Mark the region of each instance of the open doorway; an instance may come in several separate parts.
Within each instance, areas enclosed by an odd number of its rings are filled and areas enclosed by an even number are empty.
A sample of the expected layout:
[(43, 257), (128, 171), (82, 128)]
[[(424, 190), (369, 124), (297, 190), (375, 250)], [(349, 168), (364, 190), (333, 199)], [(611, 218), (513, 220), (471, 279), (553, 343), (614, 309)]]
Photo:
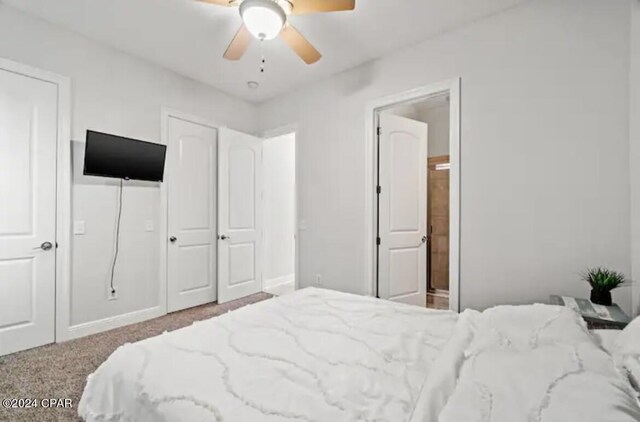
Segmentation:
[(382, 298), (437, 309), (459, 310), (459, 170), (459, 79), (415, 90), (379, 100), (369, 105), (367, 112), (372, 120), (367, 121), (374, 127), (372, 151), (374, 192), (371, 229), (373, 240), (372, 267), (373, 293)]
[(264, 249), (262, 265), (263, 269), (263, 290), (268, 293), (280, 295), (295, 291), (296, 233), (296, 160), (295, 132), (282, 135), (265, 139), (263, 145), (263, 229)]
[(426, 306), (435, 309), (449, 309), (449, 260), (450, 182), (450, 157), (449, 153), (450, 135), (450, 97), (448, 92), (443, 92), (414, 103), (397, 105), (383, 112), (426, 124), (428, 129), (427, 152), (425, 157), (427, 168), (426, 177), (427, 195), (425, 199), (426, 203), (426, 246), (422, 252), (426, 255)]

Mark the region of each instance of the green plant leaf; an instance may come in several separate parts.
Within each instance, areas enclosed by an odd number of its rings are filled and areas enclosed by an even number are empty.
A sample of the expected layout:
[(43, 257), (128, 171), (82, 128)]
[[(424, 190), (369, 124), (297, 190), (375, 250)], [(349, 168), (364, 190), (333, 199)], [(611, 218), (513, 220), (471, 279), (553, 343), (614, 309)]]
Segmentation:
[(627, 279), (625, 275), (620, 272), (614, 271), (601, 266), (596, 268), (589, 268), (581, 274), (582, 279), (588, 282), (595, 291), (610, 291), (626, 283)]

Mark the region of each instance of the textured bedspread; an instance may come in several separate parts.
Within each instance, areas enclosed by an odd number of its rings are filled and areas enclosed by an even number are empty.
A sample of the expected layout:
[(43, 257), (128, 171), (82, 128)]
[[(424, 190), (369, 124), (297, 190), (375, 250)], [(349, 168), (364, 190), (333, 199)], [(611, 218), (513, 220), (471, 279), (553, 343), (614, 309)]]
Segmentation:
[(136, 343), (122, 346), (90, 376), (79, 406), (79, 414), (89, 422), (98, 421), (219, 421), (242, 422), (274, 421), (408, 421), (435, 360), (451, 336), (458, 315), (447, 311), (435, 311), (358, 296), (317, 289), (306, 289), (290, 295), (261, 302), (210, 320), (196, 323), (189, 327)]
[(424, 387), (413, 415), (412, 422), (640, 422), (640, 410), (635, 399), (635, 393), (625, 376), (617, 370), (610, 355), (596, 343), (580, 316), (567, 308), (537, 304), (525, 306), (499, 306), (480, 313), (468, 310), (461, 314), (451, 339), (438, 359)]

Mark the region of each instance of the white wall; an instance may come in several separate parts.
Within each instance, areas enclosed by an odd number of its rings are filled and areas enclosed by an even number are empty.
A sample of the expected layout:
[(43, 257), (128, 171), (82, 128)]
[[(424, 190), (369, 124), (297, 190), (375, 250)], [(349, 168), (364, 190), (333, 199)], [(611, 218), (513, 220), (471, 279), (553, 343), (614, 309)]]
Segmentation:
[(632, 25), (630, 38), (631, 42), (630, 101), (630, 147), (631, 169), (631, 201), (632, 247), (632, 277), (634, 281), (634, 307), (635, 315), (640, 314), (640, 0), (631, 0), (631, 19)]
[(264, 181), (263, 199), (264, 203), (264, 217), (265, 255), (263, 272), (264, 286), (269, 287), (287, 282), (293, 282), (295, 270), (295, 156), (295, 134), (288, 134), (265, 140), (263, 149)]
[[(367, 292), (370, 281), (365, 279), (364, 216), (365, 163), (365, 105), (373, 99), (452, 78), (462, 77), (461, 307), (483, 308), (498, 303), (524, 303), (547, 300), (549, 293), (587, 295), (589, 290), (576, 274), (588, 266), (607, 265), (628, 274), (630, 270), (628, 130), (629, 124), (629, 0), (537, 0), (440, 36), (260, 106), (261, 129), (297, 124), (299, 218), (307, 221), (307, 229), (300, 232), (299, 261), (300, 285), (311, 285), (320, 273), (325, 286), (349, 292)], [(614, 298), (628, 311), (632, 305), (629, 291), (619, 291)]]
[[(72, 86), (73, 191), (73, 218), (86, 222), (86, 235), (74, 236), (72, 248), (72, 298), (71, 323), (75, 325), (157, 306), (159, 299), (159, 257), (160, 249), (159, 226), (159, 185), (128, 182), (124, 195), (120, 256), (116, 273), (119, 300), (107, 301), (107, 289), (116, 214), (116, 184), (111, 180), (82, 176), (83, 148), (86, 129), (93, 129), (156, 142), (160, 141), (160, 107), (165, 106), (209, 118), (244, 131), (253, 132), (256, 115), (255, 107), (210, 88), (91, 41), (73, 33), (28, 16), (0, 4), (0, 56), (70, 77)], [(146, 220), (152, 221), (154, 232), (145, 231)]]
[(428, 157), (434, 157), (448, 155), (449, 151), (450, 123), (450, 113), (448, 104), (431, 105), (428, 100), (426, 102), (415, 104), (404, 104), (382, 112), (385, 112), (426, 123), (428, 124)]
[[(628, 273), (631, 269), (629, 244), (634, 245), (633, 276), (640, 281), (640, 210), (639, 48), (638, 0), (538, 0), (430, 40), (262, 105), (258, 111), (251, 105), (18, 12), (0, 4), (0, 56), (71, 77), (72, 82), (74, 158), (73, 219), (86, 221), (87, 235), (73, 237), (72, 324), (83, 323), (157, 305), (159, 244), (159, 189), (154, 185), (136, 184), (125, 191), (121, 257), (117, 274), (118, 301), (106, 302), (108, 268), (115, 217), (115, 186), (108, 181), (80, 176), (85, 129), (89, 128), (155, 141), (160, 139), (160, 106), (166, 106), (217, 120), (248, 133), (298, 123), (300, 215), (308, 227), (299, 233), (301, 285), (311, 285), (320, 274), (324, 286), (362, 294), (368, 287), (364, 265), (364, 105), (372, 99), (458, 76), (462, 77), (462, 209), (461, 306), (482, 308), (496, 303), (544, 300), (549, 293), (586, 295), (588, 290), (575, 275), (587, 265), (607, 265)], [(622, 290), (615, 298), (627, 311), (631, 306), (631, 297)], [(632, 136), (631, 173), (627, 161), (629, 128)], [(629, 1), (634, 3), (633, 33), (630, 37)], [(629, 51), (632, 38), (634, 71), (629, 78)], [(633, 220), (630, 214), (629, 183), (633, 181)], [(152, 220), (155, 232), (144, 232), (144, 221)], [(629, 79), (633, 88), (631, 115), (629, 111)], [(638, 303), (640, 307), (640, 285), (636, 284)]]
[(440, 106), (424, 108), (418, 110), (418, 120), (428, 123), (428, 134), (429, 138), (428, 147), (428, 153), (429, 157), (433, 157), (449, 155), (450, 127), (450, 115), (449, 104)]

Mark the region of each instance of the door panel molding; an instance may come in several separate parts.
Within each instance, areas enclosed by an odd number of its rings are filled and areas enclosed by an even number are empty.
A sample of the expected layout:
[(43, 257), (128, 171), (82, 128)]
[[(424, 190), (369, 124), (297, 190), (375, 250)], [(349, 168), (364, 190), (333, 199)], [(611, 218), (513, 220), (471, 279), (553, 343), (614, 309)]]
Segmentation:
[(71, 236), (71, 130), (70, 122), (71, 110), (71, 100), (70, 78), (0, 57), (0, 69), (6, 71), (53, 84), (56, 88), (57, 94), (57, 119), (56, 150), (55, 157), (56, 163), (55, 226), (55, 239), (50, 240), (55, 245), (55, 250), (50, 252), (55, 263), (54, 277), (55, 285), (53, 335), (54, 341), (59, 342), (69, 338), (70, 315), (70, 258)]

